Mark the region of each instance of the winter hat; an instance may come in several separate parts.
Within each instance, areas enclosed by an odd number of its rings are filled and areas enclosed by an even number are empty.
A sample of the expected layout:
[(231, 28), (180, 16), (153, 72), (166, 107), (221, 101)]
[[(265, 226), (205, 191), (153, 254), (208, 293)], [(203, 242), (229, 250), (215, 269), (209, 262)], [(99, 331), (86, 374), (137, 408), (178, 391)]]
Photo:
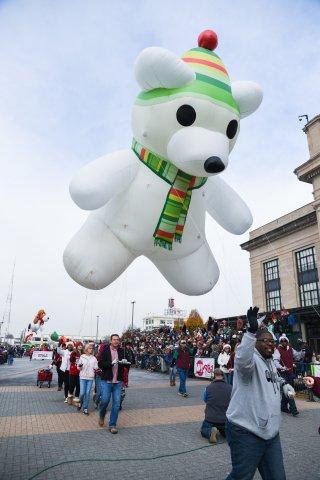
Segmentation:
[(239, 108), (232, 95), (230, 80), (226, 69), (221, 59), (213, 50), (217, 47), (218, 41), (216, 33), (210, 30), (205, 30), (198, 38), (198, 47), (190, 49), (181, 57), (196, 74), (196, 79), (188, 84), (178, 88), (158, 88), (140, 93), (137, 99), (137, 104), (152, 103), (159, 103), (169, 99), (166, 97), (174, 98), (187, 95), (208, 100), (233, 112), (239, 115)]
[(224, 344), (223, 346), (223, 350), (227, 347), (229, 347), (231, 350), (231, 348), (230, 344)]
[[(183, 61), (187, 63), (196, 73), (196, 80), (182, 89), (186, 92), (190, 92), (195, 96), (202, 97), (230, 110), (239, 115), (239, 108), (232, 95), (230, 81), (227, 70), (219, 56), (213, 51), (216, 47), (218, 43), (217, 35), (213, 32), (209, 30), (202, 32), (198, 39), (198, 47), (193, 48), (185, 53), (182, 57)], [(212, 41), (214, 36), (216, 41)]]
[(288, 337), (284, 334), (282, 334), (279, 339), (279, 342), (284, 341), (290, 342), (289, 341)]

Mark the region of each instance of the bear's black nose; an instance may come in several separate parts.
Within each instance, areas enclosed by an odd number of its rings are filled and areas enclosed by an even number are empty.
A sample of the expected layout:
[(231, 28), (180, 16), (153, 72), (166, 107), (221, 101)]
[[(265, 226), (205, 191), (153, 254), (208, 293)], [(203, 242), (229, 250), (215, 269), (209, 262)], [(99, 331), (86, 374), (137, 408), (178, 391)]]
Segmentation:
[(204, 166), (205, 171), (209, 173), (217, 173), (221, 172), (225, 169), (225, 165), (224, 164), (220, 158), (216, 156), (211, 156), (213, 157), (210, 157), (205, 161)]

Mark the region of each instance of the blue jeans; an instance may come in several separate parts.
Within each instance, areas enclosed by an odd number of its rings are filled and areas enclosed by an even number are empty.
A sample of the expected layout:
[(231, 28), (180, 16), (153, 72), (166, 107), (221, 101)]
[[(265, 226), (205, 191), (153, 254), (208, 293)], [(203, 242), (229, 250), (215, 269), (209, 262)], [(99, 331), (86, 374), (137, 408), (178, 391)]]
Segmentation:
[(227, 373), (223, 373), (223, 376), (226, 383), (232, 385), (233, 383), (233, 372), (229, 372)]
[(299, 375), (305, 376), (306, 373), (307, 375), (307, 368), (308, 364), (303, 362), (297, 362), (296, 365), (296, 374)]
[(226, 437), (231, 451), (232, 471), (228, 476), (226, 480), (253, 480), (257, 468), (263, 480), (285, 480), (286, 478), (283, 462), (282, 452), (279, 434), (269, 440), (264, 440), (245, 429), (227, 421), (226, 424)]
[(177, 371), (179, 376), (180, 382), (179, 389), (179, 393), (183, 393), (182, 394), (186, 393), (186, 382), (188, 371), (187, 369), (179, 368), (177, 368)]
[(81, 405), (83, 409), (88, 409), (89, 406), (90, 394), (93, 382), (93, 380), (84, 379), (80, 378), (80, 398), (79, 396), (80, 401), (80, 405)]
[(14, 356), (9, 354), (7, 360), (7, 364), (9, 365), (13, 365), (14, 357)]
[(101, 378), (99, 375), (95, 375), (95, 387), (96, 391), (95, 400), (95, 404), (98, 406), (100, 404), (101, 398)]
[(116, 427), (118, 417), (121, 400), (121, 395), (122, 383), (121, 381), (116, 383), (110, 383), (104, 380), (101, 380), (101, 397), (99, 411), (100, 419), (104, 419), (108, 405), (110, 401), (112, 395), (112, 408), (110, 414), (109, 427)]
[(176, 366), (172, 366), (174, 367), (169, 367), (170, 377), (170, 381), (175, 381), (176, 377), (176, 374), (177, 370)]
[(210, 437), (212, 428), (215, 427), (217, 428), (223, 437), (225, 437), (225, 423), (212, 423), (205, 420), (204, 420), (201, 427), (201, 433), (202, 437), (209, 439)]

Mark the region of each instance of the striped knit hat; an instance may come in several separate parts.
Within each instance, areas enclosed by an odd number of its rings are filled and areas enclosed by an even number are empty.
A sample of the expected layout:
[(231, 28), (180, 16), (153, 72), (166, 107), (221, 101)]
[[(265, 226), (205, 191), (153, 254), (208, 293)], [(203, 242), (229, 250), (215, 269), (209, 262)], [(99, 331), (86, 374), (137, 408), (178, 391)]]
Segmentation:
[(188, 51), (182, 56), (182, 60), (186, 62), (196, 73), (196, 79), (189, 84), (182, 87), (169, 89), (159, 88), (140, 93), (137, 98), (137, 103), (142, 105), (160, 103), (167, 100), (170, 95), (170, 99), (188, 95), (199, 98), (203, 98), (228, 109), (239, 115), (239, 108), (232, 95), (229, 76), (220, 57), (212, 51), (216, 48), (218, 42), (215, 32), (207, 30), (201, 33), (197, 41), (199, 46)]

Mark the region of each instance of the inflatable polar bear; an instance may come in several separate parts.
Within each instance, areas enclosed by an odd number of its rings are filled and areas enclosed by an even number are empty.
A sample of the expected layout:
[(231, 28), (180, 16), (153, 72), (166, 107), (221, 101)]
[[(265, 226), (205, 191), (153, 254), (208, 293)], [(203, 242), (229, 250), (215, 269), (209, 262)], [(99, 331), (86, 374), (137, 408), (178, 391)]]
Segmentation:
[(225, 67), (214, 51), (217, 45), (217, 35), (208, 29), (199, 36), (198, 47), (188, 51), (181, 59), (168, 50), (157, 47), (146, 48), (137, 57), (134, 68), (136, 79), (142, 90), (133, 106), (132, 117), (133, 141), (132, 148), (108, 154), (84, 166), (75, 176), (70, 185), (70, 196), (80, 208), (91, 211), (87, 220), (66, 248), (63, 259), (66, 270), (77, 283), (91, 289), (102, 289), (115, 280), (137, 256), (144, 255), (150, 259), (172, 286), (181, 293), (189, 295), (201, 295), (211, 291), (219, 278), (219, 269), (205, 237), (205, 215), (207, 211), (225, 230), (238, 235), (243, 233), (252, 225), (252, 216), (247, 206), (237, 193), (220, 178), (218, 174), (227, 168), (229, 153), (235, 144), (239, 130), (239, 120), (255, 111), (262, 101), (262, 90), (254, 82), (236, 82), (231, 84)]

